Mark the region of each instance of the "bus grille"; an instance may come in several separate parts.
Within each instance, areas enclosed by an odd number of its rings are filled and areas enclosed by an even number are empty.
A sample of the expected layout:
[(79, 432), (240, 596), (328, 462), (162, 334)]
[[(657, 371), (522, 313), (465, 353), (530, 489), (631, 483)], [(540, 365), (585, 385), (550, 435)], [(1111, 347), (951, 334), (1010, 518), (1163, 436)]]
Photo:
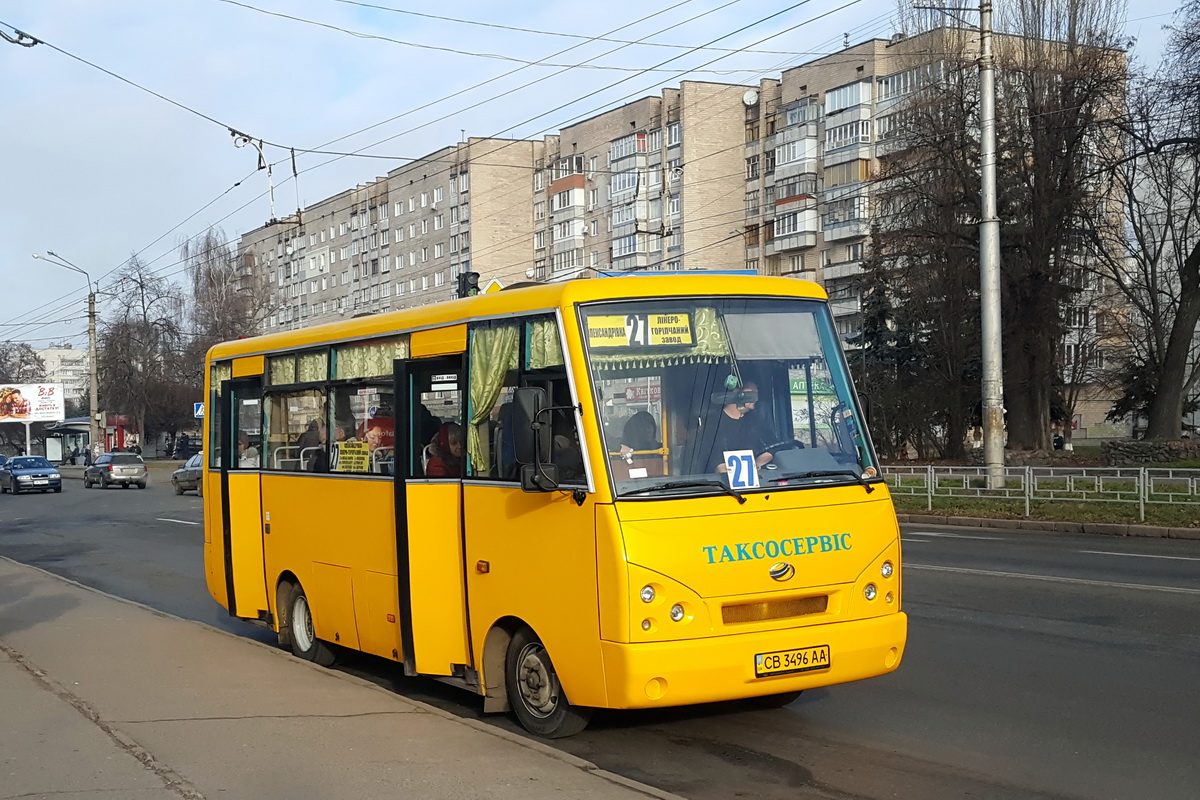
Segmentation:
[(826, 611), (828, 604), (828, 596), (799, 597), (761, 602), (722, 606), (722, 619), (725, 624), (732, 624), (756, 622), (815, 614)]

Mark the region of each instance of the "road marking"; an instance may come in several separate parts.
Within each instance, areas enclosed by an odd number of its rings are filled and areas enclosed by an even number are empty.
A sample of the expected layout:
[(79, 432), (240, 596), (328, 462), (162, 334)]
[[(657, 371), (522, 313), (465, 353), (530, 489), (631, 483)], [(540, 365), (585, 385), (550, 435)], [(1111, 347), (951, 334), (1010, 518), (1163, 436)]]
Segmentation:
[(1004, 540), (1004, 537), (979, 536), (942, 532), (918, 531), (914, 531), (913, 534), (923, 536), (928, 536), (950, 538), (997, 541)]
[(1200, 557), (1186, 557), (1130, 553), (1125, 553), (1110, 551), (1091, 551), (1085, 550), (1076, 552), (1088, 554), (1096, 554), (1120, 556), (1146, 558), (1154, 558), (1174, 560), (1195, 561), (1200, 561)]
[(200, 522), (188, 521), (176, 519), (168, 518), (155, 518), (159, 521), (172, 522), (181, 524), (194, 525), (200, 525)]
[(902, 543), (931, 543), (926, 539), (916, 539), (906, 538), (902, 537)]
[(1123, 588), (1200, 595), (1200, 589), (1127, 583), (1019, 573), (917, 564), (905, 561), (903, 568), (911, 570), (924, 570), (1020, 579), (1115, 588)]

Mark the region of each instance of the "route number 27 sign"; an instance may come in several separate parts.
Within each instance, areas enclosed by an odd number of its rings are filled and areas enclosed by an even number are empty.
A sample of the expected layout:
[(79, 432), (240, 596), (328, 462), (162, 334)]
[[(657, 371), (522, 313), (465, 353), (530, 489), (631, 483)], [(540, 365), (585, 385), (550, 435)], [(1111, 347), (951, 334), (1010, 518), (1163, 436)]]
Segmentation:
[(756, 488), (760, 486), (758, 471), (753, 451), (749, 450), (741, 450), (739, 451), (724, 451), (723, 457), (727, 472), (730, 488), (735, 490)]

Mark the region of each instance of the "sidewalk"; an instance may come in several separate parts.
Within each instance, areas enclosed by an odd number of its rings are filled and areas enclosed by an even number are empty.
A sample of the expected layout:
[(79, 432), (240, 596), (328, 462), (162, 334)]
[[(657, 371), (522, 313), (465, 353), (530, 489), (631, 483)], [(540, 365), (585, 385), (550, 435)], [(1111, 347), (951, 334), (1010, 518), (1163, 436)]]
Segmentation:
[(674, 796), (620, 777), (538, 742), (421, 704), (354, 677), (311, 665), (275, 648), (128, 602), (0, 557), (0, 798), (52, 798), (68, 795), (95, 800), (216, 800), (252, 800), (281, 797), (303, 800), (450, 798), (633, 800)]

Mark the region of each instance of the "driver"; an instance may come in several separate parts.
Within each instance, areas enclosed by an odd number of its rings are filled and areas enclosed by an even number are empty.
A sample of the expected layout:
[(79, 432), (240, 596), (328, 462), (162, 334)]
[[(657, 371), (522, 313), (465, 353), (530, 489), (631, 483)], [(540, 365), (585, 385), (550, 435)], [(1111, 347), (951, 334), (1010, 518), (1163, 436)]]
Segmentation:
[(727, 473), (723, 454), (730, 451), (751, 450), (755, 455), (755, 464), (760, 468), (772, 460), (773, 454), (767, 450), (770, 435), (753, 412), (758, 398), (757, 386), (752, 381), (728, 391), (715, 395), (714, 400), (722, 404), (721, 412), (709, 420), (706, 426), (710, 431), (706, 437), (713, 443), (707, 450), (709, 468), (719, 473)]

